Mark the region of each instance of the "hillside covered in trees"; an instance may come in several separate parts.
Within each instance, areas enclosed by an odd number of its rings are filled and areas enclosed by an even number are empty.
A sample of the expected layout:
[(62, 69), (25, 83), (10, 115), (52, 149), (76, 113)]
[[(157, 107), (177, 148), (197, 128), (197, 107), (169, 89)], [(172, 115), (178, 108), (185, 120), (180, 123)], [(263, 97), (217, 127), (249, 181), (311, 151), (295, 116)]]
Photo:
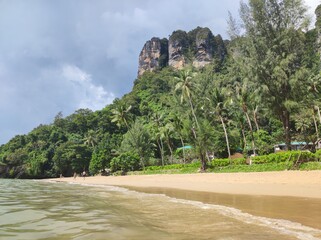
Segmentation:
[[(151, 71), (144, 71), (135, 81), (132, 91), (101, 110), (94, 112), (88, 109), (80, 109), (66, 118), (59, 112), (51, 124), (38, 126), (28, 134), (16, 136), (6, 144), (0, 146), (0, 176), (14, 178), (33, 178), (56, 177), (60, 175), (70, 176), (75, 172), (89, 171), (93, 175), (106, 168), (116, 171), (140, 170), (148, 166), (157, 166), (175, 163), (189, 163), (193, 161), (201, 161), (201, 169), (205, 170), (209, 158), (230, 158), (236, 151), (247, 155), (253, 152), (260, 155), (273, 152), (273, 145), (283, 141), (290, 150), (292, 141), (317, 142), (320, 136), (321, 116), (320, 112), (321, 100), (320, 48), (321, 38), (321, 4), (316, 10), (317, 20), (313, 29), (309, 30), (306, 10), (300, 0), (288, 0), (272, 1), (250, 0), (249, 4), (241, 3), (240, 9), (241, 27), (230, 15), (229, 22), (229, 32), (231, 39), (224, 44), (226, 51), (223, 56), (215, 53), (209, 63), (201, 67), (196, 67), (191, 58), (184, 58), (184, 66), (180, 70), (162, 63)], [(190, 48), (195, 48), (194, 44), (189, 44)]]

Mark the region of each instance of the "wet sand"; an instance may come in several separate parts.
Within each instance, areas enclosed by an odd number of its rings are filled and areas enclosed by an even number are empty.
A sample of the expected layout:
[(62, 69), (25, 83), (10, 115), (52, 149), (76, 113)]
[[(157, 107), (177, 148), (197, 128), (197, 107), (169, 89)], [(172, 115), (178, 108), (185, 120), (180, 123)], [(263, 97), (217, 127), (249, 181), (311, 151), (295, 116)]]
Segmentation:
[(106, 177), (102, 176), (82, 178), (69, 178), (51, 179), (55, 181), (117, 186), (125, 187), (133, 190), (151, 193), (160, 193), (172, 197), (197, 201), (213, 204), (222, 205), (239, 209), (245, 212), (258, 216), (288, 220), (316, 228), (321, 229), (321, 171), (285, 171), (281, 172), (245, 173), (213, 173), (170, 175), (150, 175), (112, 176)]

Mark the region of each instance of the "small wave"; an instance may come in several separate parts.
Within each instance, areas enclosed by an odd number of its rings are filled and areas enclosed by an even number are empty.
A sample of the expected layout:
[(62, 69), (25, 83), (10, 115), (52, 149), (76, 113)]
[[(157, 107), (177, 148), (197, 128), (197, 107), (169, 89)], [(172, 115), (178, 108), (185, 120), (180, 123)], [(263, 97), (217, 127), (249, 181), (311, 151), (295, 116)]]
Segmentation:
[(225, 216), (233, 218), (249, 224), (253, 224), (264, 227), (269, 227), (278, 231), (279, 233), (288, 235), (293, 236), (299, 239), (306, 240), (316, 240), (320, 239), (321, 235), (321, 230), (306, 226), (299, 223), (281, 219), (276, 219), (264, 217), (257, 216), (247, 213), (235, 208), (219, 205), (212, 204), (208, 204), (197, 201), (187, 200), (174, 198), (170, 198), (170, 201), (177, 203), (187, 204), (203, 209), (212, 209)]
[(171, 202), (175, 203), (184, 204), (190, 205), (205, 210), (209, 209), (214, 210), (221, 215), (235, 219), (248, 224), (251, 224), (263, 227), (267, 227), (275, 230), (282, 234), (292, 236), (302, 240), (317, 240), (321, 239), (321, 230), (306, 226), (296, 222), (288, 221), (290, 220), (268, 218), (266, 217), (257, 216), (247, 213), (235, 208), (221, 205), (211, 204), (205, 203), (198, 201), (181, 199), (172, 197), (170, 197), (165, 194), (146, 193), (128, 189), (123, 187), (114, 186), (108, 185), (104, 185), (76, 182), (70, 183), (68, 184), (73, 184), (80, 185), (88, 187), (92, 187), (101, 188), (106, 190), (110, 192), (117, 192), (128, 195), (138, 198), (143, 198), (150, 197), (154, 198), (161, 197), (166, 199)]
[[(306, 226), (299, 223), (287, 220), (281, 219), (276, 219), (264, 217), (257, 216), (247, 213), (235, 208), (221, 205), (211, 204), (205, 203), (198, 201), (182, 199), (167, 196), (166, 194), (162, 194), (148, 193), (131, 190), (121, 187), (101, 185), (100, 187), (103, 187), (110, 191), (120, 192), (141, 198), (144, 197), (160, 197), (165, 198), (169, 201), (175, 203), (192, 205), (192, 206), (206, 210), (209, 209), (217, 211), (221, 215), (235, 219), (248, 224), (251, 224), (263, 227), (268, 227), (273, 229), (279, 232), (279, 233), (295, 237), (302, 240), (321, 240), (321, 230)], [(87, 186), (93, 186), (97, 187), (97, 185), (92, 185), (88, 184)]]

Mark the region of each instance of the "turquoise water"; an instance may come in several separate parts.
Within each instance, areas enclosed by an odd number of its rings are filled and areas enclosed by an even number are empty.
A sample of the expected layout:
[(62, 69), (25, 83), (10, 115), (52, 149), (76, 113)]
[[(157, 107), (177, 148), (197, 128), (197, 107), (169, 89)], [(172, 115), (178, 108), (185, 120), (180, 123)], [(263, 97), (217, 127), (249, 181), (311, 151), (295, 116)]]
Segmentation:
[(321, 239), (321, 231), (313, 228), (289, 221), (255, 216), (245, 213), (233, 208), (168, 197), (162, 194), (146, 194), (115, 187), (103, 186), (94, 186), (44, 182), (28, 180), (10, 180), (0, 179), (0, 239), (8, 240), (31, 239), (139, 239), (281, 239)]

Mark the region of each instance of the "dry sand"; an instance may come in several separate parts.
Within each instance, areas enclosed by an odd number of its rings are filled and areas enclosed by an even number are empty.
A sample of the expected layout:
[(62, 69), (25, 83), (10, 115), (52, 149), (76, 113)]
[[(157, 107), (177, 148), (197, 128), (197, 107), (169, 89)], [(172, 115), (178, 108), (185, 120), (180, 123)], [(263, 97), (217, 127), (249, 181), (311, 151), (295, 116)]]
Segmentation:
[(82, 184), (108, 185), (126, 187), (133, 190), (151, 193), (157, 193), (164, 194), (170, 197), (192, 200), (207, 203), (235, 208), (247, 213), (254, 215), (278, 219), (284, 219), (295, 222), (321, 230), (321, 171), (281, 171), (283, 172), (239, 173), (203, 173), (195, 174), (151, 175), (109, 176), (86, 177), (85, 180), (81, 177), (73, 178), (64, 178), (52, 179), (52, 181), (72, 182)]
[(51, 179), (53, 181), (98, 184), (127, 187), (140, 188), (165, 188), (214, 193), (239, 194), (252, 195), (279, 196), (301, 197), (321, 199), (321, 171), (283, 171), (281, 172), (239, 173), (201, 173), (197, 174), (147, 175), (113, 176), (104, 176), (86, 177), (85, 180), (81, 177), (73, 178), (65, 178)]

